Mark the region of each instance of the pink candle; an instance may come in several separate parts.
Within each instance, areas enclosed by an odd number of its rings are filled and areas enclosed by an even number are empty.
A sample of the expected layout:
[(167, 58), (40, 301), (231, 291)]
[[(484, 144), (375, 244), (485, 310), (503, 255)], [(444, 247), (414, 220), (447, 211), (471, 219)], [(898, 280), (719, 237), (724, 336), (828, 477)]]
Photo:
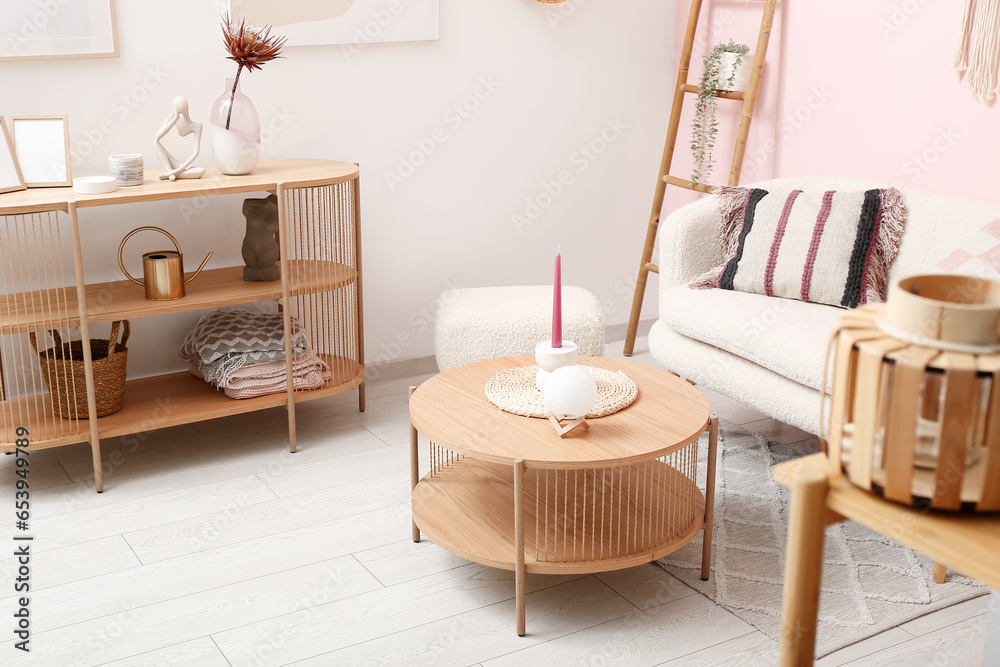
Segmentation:
[(561, 255), (558, 249), (555, 258), (553, 300), (552, 333), (551, 348), (562, 348), (561, 295)]

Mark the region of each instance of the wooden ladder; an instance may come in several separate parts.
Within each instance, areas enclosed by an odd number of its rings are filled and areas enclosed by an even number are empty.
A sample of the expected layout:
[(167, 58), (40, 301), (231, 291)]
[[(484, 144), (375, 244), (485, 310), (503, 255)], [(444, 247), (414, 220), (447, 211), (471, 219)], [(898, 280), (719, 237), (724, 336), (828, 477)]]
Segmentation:
[[(670, 171), (685, 95), (698, 93), (699, 87), (688, 83), (688, 75), (694, 40), (703, 0), (692, 0), (676, 83), (669, 125), (638, 275), (624, 348), (624, 356), (632, 356), (633, 349), (649, 272), (659, 273), (659, 266), (651, 262), (667, 184), (704, 193), (714, 192), (718, 186), (695, 184), (689, 180), (671, 175)], [(758, 0), (763, 2), (764, 8), (749, 81), (746, 92), (717, 91), (717, 98), (731, 100), (741, 100), (743, 104), (728, 182), (729, 185), (738, 185), (742, 169), (748, 136), (761, 80), (777, 0)]]

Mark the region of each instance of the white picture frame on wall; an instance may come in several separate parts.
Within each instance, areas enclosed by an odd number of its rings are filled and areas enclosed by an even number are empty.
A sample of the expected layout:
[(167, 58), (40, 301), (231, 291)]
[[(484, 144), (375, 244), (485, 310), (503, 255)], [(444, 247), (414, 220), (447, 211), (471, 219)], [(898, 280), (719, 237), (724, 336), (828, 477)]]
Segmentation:
[(23, 190), (27, 187), (25, 183), (17, 161), (9, 132), (5, 123), (0, 118), (0, 129), (2, 129), (2, 141), (0, 141), (0, 193)]
[(328, 45), (356, 45), (362, 47), (378, 42), (430, 41), (439, 40), (439, 0), (229, 0), (230, 17), (237, 23), (243, 20), (255, 26), (272, 26), (272, 33), (287, 37), (287, 46)]
[(68, 115), (12, 115), (7, 117), (14, 153), (26, 187), (59, 187), (72, 185), (68, 123)]
[(35, 0), (3, 0), (3, 10), (0, 14), (0, 61), (72, 59), (81, 58), (110, 58), (119, 56), (116, 22), (115, 0), (52, 0), (46, 3)]

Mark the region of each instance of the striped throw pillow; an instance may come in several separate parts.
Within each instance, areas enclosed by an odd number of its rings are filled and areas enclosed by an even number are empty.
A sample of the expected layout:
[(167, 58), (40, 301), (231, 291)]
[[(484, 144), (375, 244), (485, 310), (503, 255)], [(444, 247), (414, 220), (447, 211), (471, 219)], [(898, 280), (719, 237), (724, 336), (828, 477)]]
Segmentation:
[(889, 268), (897, 253), (906, 213), (901, 193), (895, 188), (848, 191), (807, 192), (800, 190), (767, 190), (756, 188), (726, 187), (716, 193), (723, 216), (720, 234), (726, 261), (694, 282), (693, 287), (726, 289), (852, 308), (862, 304), (885, 301)]

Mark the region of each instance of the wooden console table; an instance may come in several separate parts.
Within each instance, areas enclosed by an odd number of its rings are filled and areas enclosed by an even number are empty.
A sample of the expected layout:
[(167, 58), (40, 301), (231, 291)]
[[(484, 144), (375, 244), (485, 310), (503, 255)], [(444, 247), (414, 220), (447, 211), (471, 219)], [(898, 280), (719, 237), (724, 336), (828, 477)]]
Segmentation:
[[(484, 396), (486, 381), (507, 368), (534, 365), (533, 356), (489, 360), (452, 369), (433, 377), (410, 393), (413, 540), (419, 542), (421, 529), (434, 543), (468, 560), (515, 572), (517, 634), (525, 634), (525, 573), (576, 574), (622, 569), (659, 559), (689, 543), (705, 526), (702, 578), (709, 577), (718, 419), (710, 416), (708, 400), (689, 383), (663, 371), (629, 362), (582, 356), (579, 363), (625, 373), (638, 385), (638, 399), (624, 411), (591, 421), (590, 430), (579, 429), (560, 439), (548, 420), (518, 416), (499, 410)], [(697, 485), (698, 438), (709, 430), (707, 482), (704, 496)], [(417, 444), (418, 432), (430, 438), (431, 471), (419, 482)]]
[[(144, 184), (101, 195), (77, 195), (69, 188), (39, 188), (0, 195), (0, 378), (0, 451), (13, 452), (19, 427), (29, 430), (32, 450), (87, 441), (91, 443), (96, 489), (103, 491), (100, 439), (286, 405), (291, 452), (296, 450), (295, 404), (359, 388), (359, 409), (365, 409), (359, 172), (355, 164), (325, 160), (274, 160), (261, 162), (249, 176), (225, 176), (212, 166), (201, 180), (160, 181), (157, 170), (146, 171)], [(291, 317), (306, 330), (310, 346), (329, 366), (333, 377), (321, 389), (294, 392), (291, 382), (287, 393), (236, 401), (186, 372), (127, 381), (122, 411), (96, 419), (94, 381), (89, 341), (91, 325), (279, 298), (284, 315), (287, 373), (291, 376)], [(274, 282), (243, 282), (241, 266), (209, 268), (187, 286), (187, 296), (173, 301), (147, 301), (142, 288), (125, 280), (87, 284), (83, 256), (89, 239), (82, 209), (233, 194), (274, 192), (278, 197), (281, 280)], [(58, 330), (65, 341), (78, 326), (83, 341), (90, 419), (63, 419), (54, 412), (52, 397), (41, 378), (37, 356), (27, 343), (27, 333)], [(204, 252), (182, 236), (182, 245), (192, 258)], [(230, 237), (238, 248), (244, 232), (242, 223)], [(86, 267), (96, 272), (118, 271), (116, 265)]]
[(886, 500), (852, 485), (843, 475), (831, 474), (827, 457), (820, 453), (776, 465), (773, 474), (775, 480), (792, 489), (784, 583), (781, 638), (781, 666), (796, 667), (813, 664), (825, 526), (851, 519), (887, 536), (995, 589), (1000, 589), (1000, 515), (922, 510)]

